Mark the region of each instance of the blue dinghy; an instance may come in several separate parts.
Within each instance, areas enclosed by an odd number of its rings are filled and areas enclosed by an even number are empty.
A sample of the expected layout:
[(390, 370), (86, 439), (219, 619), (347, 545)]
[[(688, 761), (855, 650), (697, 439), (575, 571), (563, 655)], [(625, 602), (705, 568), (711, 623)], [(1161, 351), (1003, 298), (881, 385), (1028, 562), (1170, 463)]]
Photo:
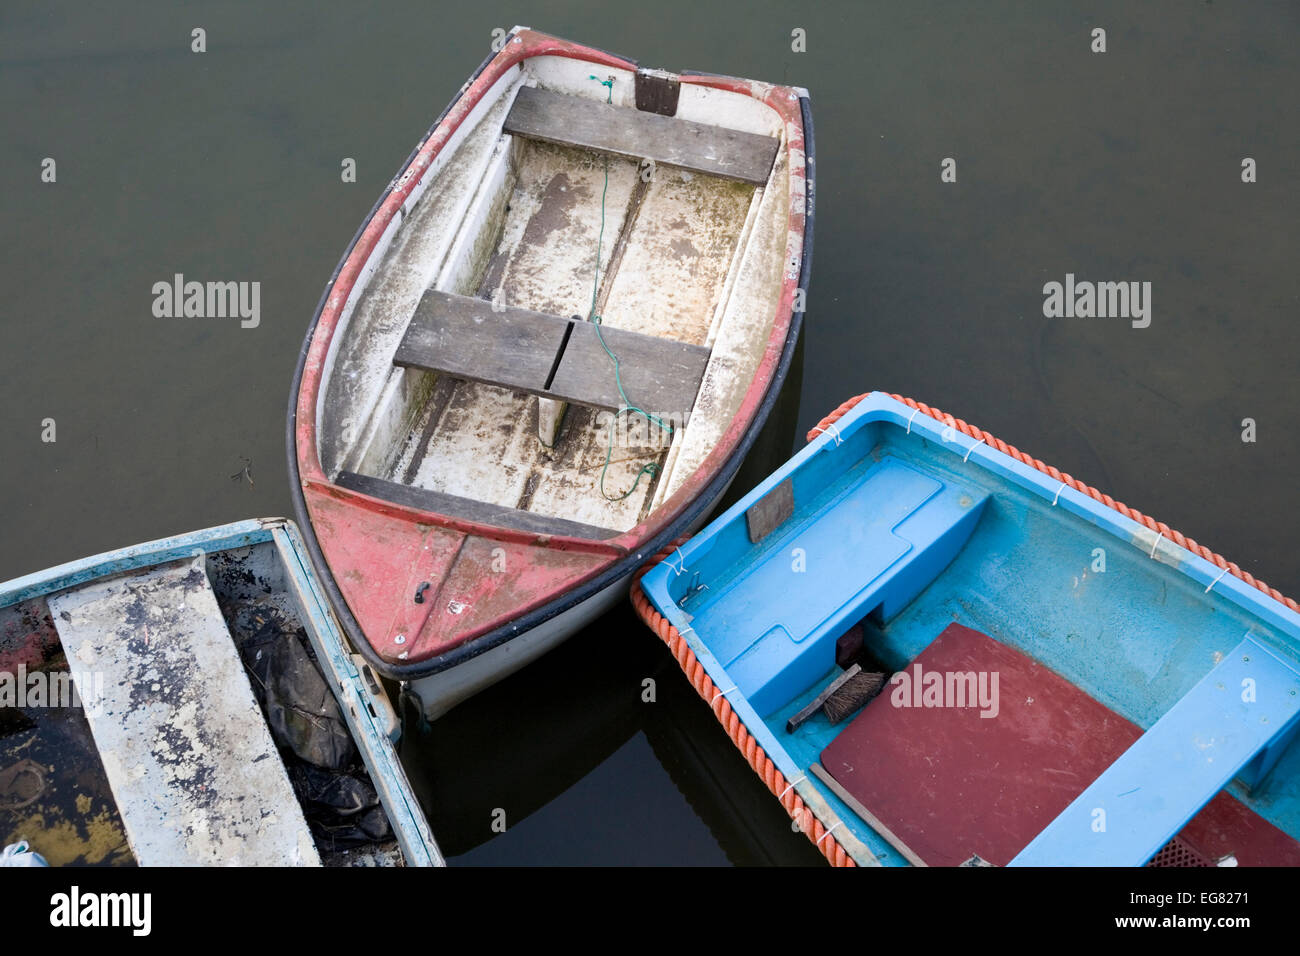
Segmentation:
[(1300, 749), (1292, 746), (1300, 712), (1300, 618), (1295, 604), (1206, 549), (949, 415), (873, 392), (822, 425), (811, 443), (728, 511), (644, 573), (632, 597), (766, 785), (829, 860), (846, 865), (1300, 865)]
[(250, 520), (129, 547), (0, 583), (0, 846), (22, 840), (51, 863), (170, 865), (442, 865), (443, 859), (396, 754), (399, 722), (375, 674), (346, 648), (295, 525), (282, 519)]

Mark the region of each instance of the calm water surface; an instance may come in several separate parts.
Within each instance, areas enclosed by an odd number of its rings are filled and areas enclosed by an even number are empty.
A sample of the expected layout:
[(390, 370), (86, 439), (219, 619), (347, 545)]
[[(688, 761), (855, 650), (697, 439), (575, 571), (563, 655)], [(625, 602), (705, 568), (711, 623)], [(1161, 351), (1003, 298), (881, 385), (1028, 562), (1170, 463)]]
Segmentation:
[[(289, 514), (282, 425), (296, 353), (321, 290), (357, 225), (422, 132), (487, 53), (493, 29), (521, 22), (634, 57), (647, 65), (745, 75), (808, 87), (813, 96), (818, 160), (816, 250), (801, 371), (747, 479), (751, 484), (792, 450), (795, 437), (846, 396), (877, 387), (922, 399), (979, 425), (1210, 545), (1287, 593), (1300, 593), (1294, 475), (1300, 466), (1296, 358), (1300, 343), (1299, 128), (1292, 99), (1300, 86), (1300, 8), (1288, 3), (1093, 3), (1085, 14), (1042, 4), (723, 4), (485, 3), (134, 4), (127, 8), (8, 3), (0, 7), (0, 201), (6, 240), (0, 263), (0, 579), (128, 543), (256, 515)], [(444, 847), (456, 863), (809, 863), (818, 859), (744, 765), (656, 641), (622, 608), (556, 653), (408, 739), (404, 755)], [(1042, 284), (1066, 276), (1152, 282), (1152, 326), (1138, 331), (1122, 320), (1043, 318)], [(151, 285), (173, 277), (261, 282), (261, 324), (153, 318)], [(1092, 27), (1107, 28), (1108, 53), (1089, 52)], [(957, 183), (939, 183), (942, 158), (957, 159)], [(208, 53), (190, 53), (190, 30), (206, 29)], [(1241, 158), (1257, 160), (1258, 183), (1240, 182)], [(343, 157), (357, 160), (357, 183), (339, 181)], [(40, 183), (42, 158), (56, 159), (57, 183)], [(807, 53), (791, 52), (792, 29), (807, 30)], [(658, 701), (641, 703), (644, 678), (657, 679)], [(1245, 417), (1257, 420), (1258, 441), (1240, 441)], [(57, 442), (40, 441), (45, 418), (56, 420)], [(490, 829), (495, 809), (505, 811), (506, 833)]]

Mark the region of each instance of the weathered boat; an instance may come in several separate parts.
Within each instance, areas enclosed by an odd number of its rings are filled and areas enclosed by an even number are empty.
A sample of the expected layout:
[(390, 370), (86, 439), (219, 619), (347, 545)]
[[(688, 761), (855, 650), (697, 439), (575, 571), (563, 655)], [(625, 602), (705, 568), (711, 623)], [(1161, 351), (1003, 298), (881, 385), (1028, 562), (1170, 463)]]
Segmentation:
[(298, 515), (320, 574), (350, 638), (380, 674), (402, 681), (430, 718), (550, 648), (625, 595), (629, 576), (656, 549), (700, 523), (729, 483), (775, 400), (797, 341), (811, 256), (813, 132), (806, 91), (721, 76), (642, 69), (632, 60), (517, 27), (473, 76), (413, 152), (359, 230), (322, 297), (303, 348), (289, 414), (289, 459)]
[(809, 445), (695, 537), (665, 552), (633, 589), (633, 602), (781, 805), (829, 860), (840, 865), (1300, 865), (1300, 749), (1294, 746), (1300, 703), (1300, 614), (1295, 603), (1199, 544), (960, 420), (910, 400), (874, 392), (845, 404), (812, 431)]
[(395, 753), (399, 724), (375, 674), (345, 647), (295, 526), (278, 518), (240, 522), (102, 554), (0, 584), (0, 845), (22, 840), (51, 863), (112, 863), (148, 865), (442, 865), (442, 856)]

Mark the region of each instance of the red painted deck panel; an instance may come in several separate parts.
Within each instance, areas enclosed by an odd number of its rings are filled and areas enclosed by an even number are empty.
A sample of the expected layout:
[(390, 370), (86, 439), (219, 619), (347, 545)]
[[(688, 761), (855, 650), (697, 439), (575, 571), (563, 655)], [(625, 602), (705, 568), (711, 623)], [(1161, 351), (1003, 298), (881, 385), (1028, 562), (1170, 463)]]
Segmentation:
[[(350, 505), (325, 494), (310, 496), (316, 533), (329, 554), (332, 572), (358, 623), (376, 651), (390, 662), (425, 659), (456, 646), (469, 636), (503, 624), (589, 578), (613, 559), (604, 553), (541, 547), (525, 541), (484, 537), (441, 526), (414, 522), (383, 510), (368, 513), (364, 540), (349, 540), (357, 527), (358, 511)], [(419, 602), (414, 598), (427, 581)]]
[(1184, 827), (1178, 836), (1189, 846), (1210, 862), (1232, 854), (1240, 866), (1300, 866), (1300, 844), (1226, 792), (1221, 792)]
[[(955, 866), (976, 855), (998, 866), (1005, 865), (1141, 735), (1141, 730), (1038, 662), (972, 629), (952, 623), (911, 663), (906, 671), (914, 680), (918, 663), (922, 674), (975, 671), (998, 675), (997, 716), (981, 718), (979, 706), (956, 707), (896, 706), (902, 688), (889, 684), (820, 755), (824, 769), (926, 863), (933, 866)], [(1191, 847), (1212, 861), (1233, 852), (1241, 865), (1300, 865), (1300, 844), (1225, 793), (1220, 793), (1180, 834)]]

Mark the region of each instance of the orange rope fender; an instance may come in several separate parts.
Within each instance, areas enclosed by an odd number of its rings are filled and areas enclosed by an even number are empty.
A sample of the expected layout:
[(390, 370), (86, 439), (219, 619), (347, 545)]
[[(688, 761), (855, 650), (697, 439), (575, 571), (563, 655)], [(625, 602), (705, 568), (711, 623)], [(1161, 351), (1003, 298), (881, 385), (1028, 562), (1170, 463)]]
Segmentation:
[(653, 566), (671, 554), (687, 538), (683, 537), (660, 552), (634, 575), (630, 593), (632, 603), (641, 619), (665, 643), (699, 696), (708, 703), (715, 716), (750, 766), (798, 825), (800, 829), (833, 866), (852, 867), (857, 865), (827, 827), (802, 800), (786, 780), (712, 681), (678, 630), (654, 608), (640, 586), (640, 578)]
[[(716, 687), (678, 630), (653, 607), (640, 586), (640, 578), (654, 565), (670, 555), (687, 537), (682, 537), (664, 549), (634, 575), (630, 592), (631, 603), (644, 622), (668, 647), (699, 696), (706, 701), (738, 750), (804, 833), (833, 866), (857, 866), (821, 819), (802, 801)], [(1022, 452), (985, 431), (923, 403), (890, 392), (892, 398), (964, 434), (985, 443), (1109, 507), (1205, 559), (1290, 608), (1300, 613), (1300, 604), (1199, 543), (1086, 484)], [(871, 393), (863, 393), (842, 403), (807, 433), (807, 441), (814, 440)]]
[[(1294, 611), (1300, 612), (1300, 604), (1221, 556), (1161, 522), (1155, 520), (1059, 470), (1036, 459), (980, 429), (939, 410), (897, 394), (890, 394), (892, 398), (968, 436), (985, 442), (998, 450), (1107, 506), (1210, 562)], [(841, 418), (870, 393), (865, 393), (847, 400), (824, 418), (806, 436), (810, 442)]]

